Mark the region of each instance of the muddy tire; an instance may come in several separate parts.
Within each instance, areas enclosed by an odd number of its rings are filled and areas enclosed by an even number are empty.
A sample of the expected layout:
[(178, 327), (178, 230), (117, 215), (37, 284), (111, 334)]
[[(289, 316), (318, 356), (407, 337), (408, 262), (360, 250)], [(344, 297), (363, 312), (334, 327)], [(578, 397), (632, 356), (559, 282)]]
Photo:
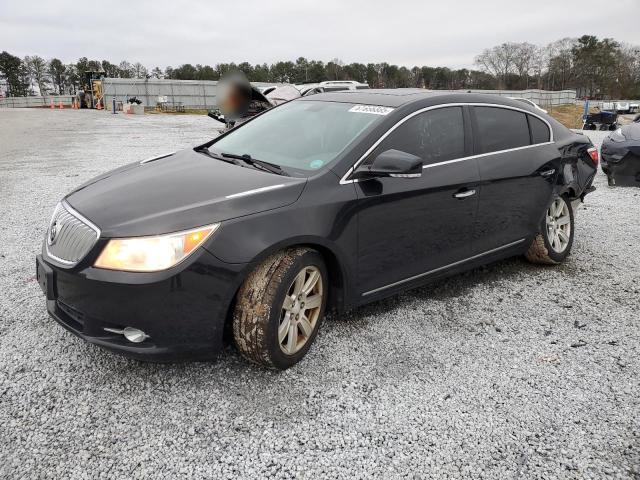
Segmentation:
[(538, 264), (557, 264), (562, 262), (569, 254), (573, 243), (574, 235), (574, 214), (570, 200), (565, 197), (557, 197), (552, 203), (546, 212), (539, 226), (539, 232), (533, 240), (524, 256), (531, 262)]
[(281, 369), (289, 368), (302, 359), (311, 346), (320, 327), (325, 310), (329, 284), (327, 271), (322, 256), (317, 252), (307, 248), (298, 247), (279, 252), (267, 258), (250, 273), (239, 290), (232, 325), (234, 342), (243, 357), (254, 363), (272, 368)]

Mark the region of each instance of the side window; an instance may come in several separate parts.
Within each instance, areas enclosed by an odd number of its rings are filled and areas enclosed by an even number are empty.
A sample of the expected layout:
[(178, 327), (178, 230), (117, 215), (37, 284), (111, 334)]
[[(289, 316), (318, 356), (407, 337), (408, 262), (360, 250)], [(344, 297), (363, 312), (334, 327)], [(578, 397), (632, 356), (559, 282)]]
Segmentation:
[(522, 112), (496, 107), (474, 107), (477, 126), (477, 131), (475, 132), (476, 144), (480, 151), (477, 153), (487, 153), (530, 145), (529, 127), (527, 121), (526, 114)]
[(533, 144), (545, 143), (550, 141), (550, 135), (549, 128), (543, 121), (536, 117), (532, 115), (528, 115), (530, 130), (531, 128), (531, 136)]
[(400, 150), (421, 157), (425, 165), (465, 157), (464, 126), (462, 107), (446, 107), (428, 111), (411, 118), (394, 130), (375, 150), (371, 158), (366, 161), (371, 162), (376, 155), (390, 149)]

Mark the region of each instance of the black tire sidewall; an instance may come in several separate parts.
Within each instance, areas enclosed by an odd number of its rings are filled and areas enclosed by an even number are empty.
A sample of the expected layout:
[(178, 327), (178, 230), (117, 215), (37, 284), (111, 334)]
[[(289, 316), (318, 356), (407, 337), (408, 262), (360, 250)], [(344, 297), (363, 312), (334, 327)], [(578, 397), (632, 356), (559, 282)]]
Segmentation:
[[(321, 255), (315, 251), (310, 250), (298, 257), (283, 276), (279, 286), (278, 285), (270, 311), (269, 322), (266, 336), (268, 353), (275, 367), (281, 369), (289, 368), (301, 360), (306, 354), (315, 340), (322, 323), (325, 311), (328, 294), (329, 283), (328, 282), (328, 272), (324, 261)], [(293, 355), (288, 355), (283, 352), (280, 347), (277, 336), (281, 313), (281, 309), (285, 296), (296, 276), (303, 268), (308, 266), (314, 266), (318, 268), (322, 276), (323, 288), (323, 298), (319, 317), (314, 330), (311, 336), (301, 350)]]
[(567, 197), (561, 196), (568, 208), (570, 217), (570, 223), (571, 227), (570, 232), (569, 243), (563, 252), (559, 253), (555, 251), (552, 247), (548, 237), (548, 231), (546, 223), (546, 209), (541, 225), (541, 231), (547, 253), (550, 259), (558, 263), (562, 262), (570, 253), (573, 243), (575, 230), (574, 219), (574, 214), (571, 202)]

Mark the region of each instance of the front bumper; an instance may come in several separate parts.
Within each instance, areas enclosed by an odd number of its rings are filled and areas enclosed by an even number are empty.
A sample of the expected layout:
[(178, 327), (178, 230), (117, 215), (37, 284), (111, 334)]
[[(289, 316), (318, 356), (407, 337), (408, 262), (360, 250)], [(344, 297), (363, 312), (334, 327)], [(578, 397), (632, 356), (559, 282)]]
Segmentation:
[[(201, 248), (193, 261), (181, 271), (167, 277), (161, 273), (156, 276), (145, 274), (142, 282), (139, 275), (131, 273), (100, 271), (98, 281), (92, 266), (81, 271), (66, 270), (50, 264), (39, 254), (36, 260), (37, 278), (47, 298), (47, 312), (66, 329), (84, 340), (102, 347), (140, 360), (163, 361), (213, 358), (222, 347), (225, 322), (236, 291), (241, 281), (241, 274), (244, 264), (226, 264)], [(104, 328), (120, 330), (127, 326), (143, 330), (150, 337), (140, 343), (131, 343), (121, 334), (108, 331)]]

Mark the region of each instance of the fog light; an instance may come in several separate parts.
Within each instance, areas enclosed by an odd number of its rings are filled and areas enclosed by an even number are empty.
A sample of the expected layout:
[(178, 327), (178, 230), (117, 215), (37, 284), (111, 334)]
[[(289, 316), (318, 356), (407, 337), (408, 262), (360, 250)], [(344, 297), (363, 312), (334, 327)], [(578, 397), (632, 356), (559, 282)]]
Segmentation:
[(122, 329), (111, 328), (105, 327), (104, 330), (111, 333), (119, 334), (123, 335), (129, 341), (133, 343), (140, 343), (150, 337), (146, 333), (141, 330), (131, 327), (126, 327)]
[(148, 336), (146, 333), (138, 329), (131, 327), (127, 327), (123, 330), (123, 334), (128, 341), (135, 343), (140, 343), (144, 341)]

